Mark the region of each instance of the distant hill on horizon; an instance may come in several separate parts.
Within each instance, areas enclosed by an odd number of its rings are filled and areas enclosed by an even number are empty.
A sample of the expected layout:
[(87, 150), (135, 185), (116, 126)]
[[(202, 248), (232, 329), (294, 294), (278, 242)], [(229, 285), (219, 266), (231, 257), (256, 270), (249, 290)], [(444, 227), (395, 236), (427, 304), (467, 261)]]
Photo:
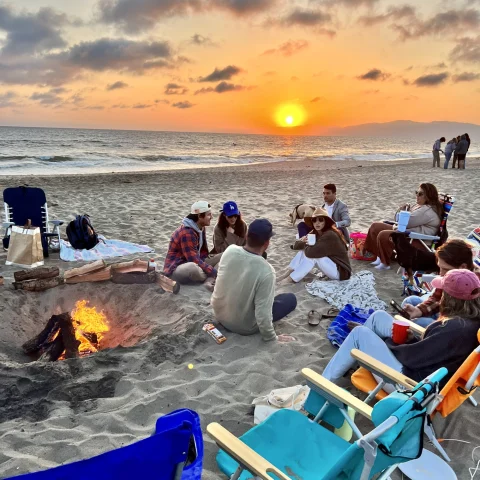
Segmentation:
[(338, 127), (328, 128), (326, 134), (337, 136), (356, 136), (389, 137), (401, 137), (406, 138), (410, 137), (430, 139), (432, 142), (436, 139), (444, 136), (448, 141), (452, 138), (464, 133), (468, 133), (471, 138), (480, 138), (480, 125), (470, 123), (450, 122), (446, 121), (424, 122), (418, 122), (407, 120), (400, 120), (383, 123), (371, 123), (356, 125), (345, 127)]

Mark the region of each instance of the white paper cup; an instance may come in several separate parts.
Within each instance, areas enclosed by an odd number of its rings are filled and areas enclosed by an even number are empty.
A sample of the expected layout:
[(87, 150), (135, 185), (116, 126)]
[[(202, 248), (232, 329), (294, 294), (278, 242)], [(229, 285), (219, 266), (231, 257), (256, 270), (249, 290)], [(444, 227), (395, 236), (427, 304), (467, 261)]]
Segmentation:
[(406, 229), (410, 218), (411, 213), (408, 211), (400, 211), (398, 215), (398, 231), (401, 232), (405, 232)]
[(297, 241), (298, 240), (300, 239), (300, 236), (298, 232), (295, 237)]
[(316, 241), (316, 235), (314, 234), (308, 234), (307, 239), (308, 245), (312, 246), (315, 245)]

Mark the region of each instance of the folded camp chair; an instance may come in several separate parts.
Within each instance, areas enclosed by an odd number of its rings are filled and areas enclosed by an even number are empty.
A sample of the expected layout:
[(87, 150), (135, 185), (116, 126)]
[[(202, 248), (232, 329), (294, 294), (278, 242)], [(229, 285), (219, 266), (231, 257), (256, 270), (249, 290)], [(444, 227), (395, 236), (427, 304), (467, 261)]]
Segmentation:
[(480, 269), (480, 227), (476, 227), (468, 236), (467, 235), (466, 242), (471, 245), (474, 252), (474, 265), (478, 268)]
[[(302, 373), (311, 389), (314, 396), (323, 398), (324, 405), (317, 411), (315, 421), (311, 420), (300, 412), (284, 409), (274, 413), (264, 421), (238, 438), (217, 423), (208, 424), (207, 431), (221, 449), (217, 456), (217, 462), (221, 470), (232, 480), (252, 479), (252, 475), (261, 480), (273, 480), (271, 474), (282, 480), (366, 480), (382, 472), (382, 479), (391, 473), (398, 464), (418, 458), (422, 452), (423, 425), (426, 415), (426, 406), (433, 399), (440, 380), (448, 373), (443, 367), (423, 382), (419, 383), (412, 392), (406, 393), (395, 392), (371, 408), (352, 395), (310, 369), (303, 369)], [(343, 407), (348, 405), (370, 418), (376, 427), (370, 432), (351, 444), (316, 422), (321, 419), (327, 421), (326, 411), (339, 405)]]
[(130, 445), (94, 457), (40, 472), (11, 477), (16, 480), (130, 480), (134, 479), (143, 480), (200, 480), (202, 472), (203, 452), (203, 441), (198, 413), (187, 409), (177, 410), (159, 418), (156, 423), (156, 428), (153, 435)]
[[(469, 356), (452, 376), (440, 392), (437, 398), (431, 404), (428, 410), (429, 417), (433, 418), (438, 411), (445, 418), (468, 399), (476, 406), (477, 404), (472, 395), (480, 383), (480, 345)], [(361, 366), (351, 377), (352, 384), (359, 390), (369, 394), (364, 403), (370, 403), (374, 398), (382, 399), (389, 395), (382, 389), (388, 384), (410, 389), (416, 382), (376, 360), (372, 357), (354, 348), (351, 354)], [(450, 461), (448, 456), (437, 440), (433, 427), (430, 422), (426, 427), (425, 432), (432, 443), (446, 460)], [(425, 329), (412, 322), (411, 328), (418, 333), (423, 333)], [(381, 382), (378, 384), (372, 373), (381, 378)], [(476, 335), (480, 344), (480, 329)]]
[(2, 225), (5, 229), (5, 235), (3, 240), (4, 248), (8, 248), (9, 236), (12, 225), (24, 226), (30, 218), (32, 226), (39, 227), (42, 235), (42, 244), (45, 258), (48, 254), (48, 248), (50, 241), (53, 237), (57, 237), (60, 243), (60, 232), (59, 228), (64, 222), (62, 221), (49, 219), (48, 208), (45, 194), (43, 189), (24, 186), (5, 189), (3, 193), (4, 205), (5, 221)]

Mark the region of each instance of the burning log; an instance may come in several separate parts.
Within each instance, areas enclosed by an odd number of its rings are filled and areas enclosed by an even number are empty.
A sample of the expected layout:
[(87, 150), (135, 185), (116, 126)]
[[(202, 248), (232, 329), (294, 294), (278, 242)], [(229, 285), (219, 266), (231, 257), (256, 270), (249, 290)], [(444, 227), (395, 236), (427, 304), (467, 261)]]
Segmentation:
[[(89, 273), (95, 272), (103, 269), (107, 266), (104, 260), (98, 260), (90, 264), (84, 265), (84, 266), (68, 270), (64, 272), (64, 276), (65, 280), (66, 280), (72, 277), (83, 275)], [(75, 283), (73, 282), (65, 282), (68, 283)]]
[(24, 352), (28, 354), (39, 353), (38, 361), (56, 361), (65, 351), (65, 358), (74, 358), (79, 356), (78, 348), (81, 342), (76, 339), (72, 316), (68, 313), (63, 313), (59, 315), (54, 315), (50, 318), (45, 327), (37, 336), (29, 340), (22, 345)]
[(65, 278), (65, 283), (69, 284), (73, 284), (87, 282), (98, 282), (103, 281), (110, 280), (112, 274), (111, 271), (111, 267), (107, 267), (100, 270), (95, 271), (90, 273), (86, 273), (82, 275), (72, 276)]
[(14, 273), (14, 277), (16, 282), (20, 282), (33, 279), (44, 279), (51, 278), (59, 276), (59, 271), (58, 267), (44, 267), (40, 267), (34, 268), (30, 270), (21, 270)]
[(148, 269), (149, 262), (144, 260), (137, 259), (132, 261), (126, 262), (116, 263), (111, 265), (113, 274), (118, 273), (124, 273), (139, 272), (146, 273)]
[(48, 278), (27, 280), (20, 282), (13, 282), (14, 288), (18, 290), (23, 290), (35, 292), (43, 291), (63, 284), (64, 282), (63, 278), (59, 276), (52, 278)]
[(114, 270), (112, 276), (112, 282), (119, 284), (146, 284), (155, 283), (156, 279), (156, 275), (154, 270), (148, 272), (140, 273), (142, 272), (121, 273)]
[(180, 289), (180, 284), (177, 282), (173, 280), (158, 272), (154, 272), (156, 273), (156, 284), (160, 286), (163, 290), (169, 292), (173, 294), (178, 294), (178, 293)]

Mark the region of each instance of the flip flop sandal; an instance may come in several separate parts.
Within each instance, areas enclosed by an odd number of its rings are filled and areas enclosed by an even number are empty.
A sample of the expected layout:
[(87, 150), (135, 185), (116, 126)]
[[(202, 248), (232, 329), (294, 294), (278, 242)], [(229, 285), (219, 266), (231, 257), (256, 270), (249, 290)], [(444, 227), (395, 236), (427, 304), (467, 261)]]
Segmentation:
[(326, 313), (322, 313), (323, 317), (329, 318), (333, 318), (337, 317), (340, 312), (339, 309), (332, 307), (327, 310)]
[(308, 324), (311, 326), (317, 326), (319, 325), (321, 320), (322, 320), (322, 314), (314, 310), (311, 310), (308, 314)]

